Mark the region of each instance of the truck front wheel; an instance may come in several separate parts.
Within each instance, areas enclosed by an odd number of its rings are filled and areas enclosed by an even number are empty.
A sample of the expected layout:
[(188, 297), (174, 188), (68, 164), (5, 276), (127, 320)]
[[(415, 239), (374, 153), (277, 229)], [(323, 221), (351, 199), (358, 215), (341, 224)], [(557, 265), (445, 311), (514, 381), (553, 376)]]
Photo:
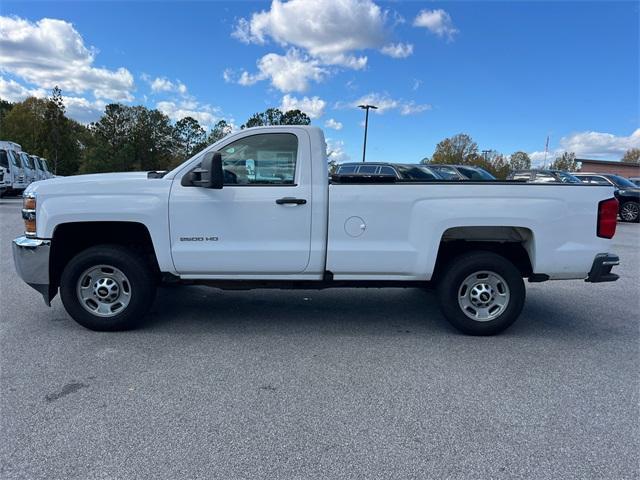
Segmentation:
[(150, 308), (155, 296), (156, 283), (149, 265), (142, 259), (127, 248), (116, 245), (102, 245), (89, 248), (81, 252), (71, 259), (64, 269), (60, 281), (60, 292), (62, 301), (66, 310), (76, 322), (89, 329), (99, 331), (115, 331), (132, 329), (138, 326)]
[(437, 292), (440, 308), (449, 322), (462, 332), (472, 335), (492, 335), (503, 331), (515, 321), (523, 308), (526, 292), (521, 273), (510, 261), (499, 255), (489, 252), (470, 252), (455, 258), (448, 266), (437, 287)]

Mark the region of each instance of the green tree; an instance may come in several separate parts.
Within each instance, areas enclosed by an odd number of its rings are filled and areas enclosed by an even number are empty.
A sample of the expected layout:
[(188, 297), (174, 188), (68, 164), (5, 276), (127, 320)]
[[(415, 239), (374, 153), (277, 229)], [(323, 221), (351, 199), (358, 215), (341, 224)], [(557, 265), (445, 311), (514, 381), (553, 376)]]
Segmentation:
[(55, 173), (62, 175), (69, 175), (77, 172), (82, 152), (77, 137), (82, 128), (78, 123), (68, 119), (65, 115), (61, 92), (56, 88), (49, 99), (41, 99), (30, 97), (21, 102), (16, 103), (6, 114), (2, 121), (2, 136), (16, 142), (21, 145), (24, 151), (46, 158), (51, 161)]
[(479, 166), (481, 166), (494, 175), (497, 179), (505, 179), (511, 170), (511, 166), (509, 162), (506, 157), (502, 154), (495, 151), (491, 151), (481, 162)]
[(559, 157), (557, 157), (551, 165), (551, 169), (561, 170), (570, 172), (577, 171), (578, 167), (575, 157), (575, 153), (571, 152), (565, 152)]
[(242, 129), (260, 126), (279, 125), (310, 125), (310, 118), (305, 113), (298, 110), (291, 110), (284, 113), (280, 110), (276, 108), (270, 108), (263, 112), (254, 114), (248, 119), (246, 123), (241, 126)]
[(632, 148), (628, 150), (627, 150), (624, 155), (622, 159), (623, 162), (636, 163), (640, 163), (640, 148)]
[(515, 151), (510, 157), (509, 161), (511, 170), (515, 171), (516, 170), (525, 170), (531, 168), (531, 160), (529, 156), (526, 152), (522, 151)]
[(307, 114), (306, 114), (300, 110), (296, 109), (294, 110), (290, 110), (286, 112), (282, 115), (281, 122), (282, 125), (309, 125), (311, 121)]
[(91, 124), (89, 128), (93, 136), (92, 142), (87, 151), (85, 162), (82, 167), (83, 173), (98, 172), (127, 171), (133, 169), (134, 147), (132, 142), (134, 125), (132, 109), (120, 104), (110, 104), (105, 107), (104, 115), (97, 121)]
[(171, 164), (174, 156), (174, 130), (168, 116), (156, 109), (150, 110), (142, 106), (132, 107), (132, 139), (134, 155), (133, 169), (142, 171), (167, 169)]
[(65, 109), (61, 91), (56, 85), (52, 91), (52, 95), (48, 100), (45, 112), (45, 120), (47, 132), (46, 134), (48, 143), (50, 150), (49, 154), (53, 167), (55, 173), (57, 173), (59, 160), (62, 147), (62, 139), (65, 129), (69, 126), (66, 124)]
[(93, 140), (87, 151), (86, 160), (83, 166), (83, 172), (98, 172), (148, 170), (158, 170), (165, 169), (172, 164), (174, 157), (174, 131), (168, 116), (157, 110), (150, 110), (142, 106), (131, 107), (118, 104), (110, 104), (105, 107), (105, 112), (98, 122), (91, 124), (90, 129), (93, 135)]
[(478, 145), (469, 135), (461, 133), (445, 139), (438, 143), (435, 150), (430, 163), (439, 164), (473, 164), (478, 162)]
[(8, 112), (10, 112), (14, 105), (14, 104), (5, 100), (1, 99), (0, 100), (0, 132), (4, 131), (3, 130), (2, 126), (4, 117), (5, 117)]
[(197, 120), (188, 116), (176, 122), (173, 131), (177, 156), (178, 161), (184, 160), (190, 157), (206, 146), (206, 133)]
[(232, 130), (232, 126), (228, 124), (225, 120), (219, 120), (212, 129), (208, 136), (206, 141), (207, 145), (213, 144), (230, 134)]

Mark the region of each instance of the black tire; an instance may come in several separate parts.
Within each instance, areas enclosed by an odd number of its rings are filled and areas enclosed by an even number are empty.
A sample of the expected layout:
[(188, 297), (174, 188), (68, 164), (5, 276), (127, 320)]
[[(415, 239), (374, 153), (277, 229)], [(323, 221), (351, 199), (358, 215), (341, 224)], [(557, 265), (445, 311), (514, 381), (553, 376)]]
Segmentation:
[[(526, 295), (526, 291), (522, 276), (518, 269), (507, 259), (494, 253), (481, 251), (476, 251), (460, 255), (451, 261), (437, 284), (437, 295), (441, 311), (450, 323), (463, 333), (482, 336), (500, 333), (510, 326), (518, 317), (523, 307)], [(491, 279), (499, 279), (498, 288), (504, 290), (501, 294), (504, 304), (496, 308), (495, 304), (485, 311), (490, 312), (492, 308), (494, 312), (486, 315), (497, 315), (483, 321), (470, 318), (463, 309), (461, 302), (471, 303), (470, 296), (465, 300), (466, 295), (459, 295), (463, 292), (471, 296), (471, 291), (467, 290), (468, 286), (463, 288), (463, 283), (471, 276), (479, 272), (491, 272), (495, 275)], [(489, 299), (494, 299), (494, 289), (490, 289)], [(483, 284), (482, 280), (471, 280), (477, 282), (480, 289)], [(468, 309), (470, 315), (474, 313), (472, 305)], [(478, 278), (482, 278), (485, 274), (479, 274)]]
[[(153, 303), (156, 291), (156, 280), (150, 267), (144, 259), (125, 247), (114, 245), (100, 245), (86, 249), (72, 258), (63, 270), (60, 282), (60, 289), (61, 299), (66, 310), (75, 321), (86, 328), (97, 331), (119, 331), (132, 329), (139, 326)], [(110, 266), (120, 270), (126, 277), (126, 290), (130, 293), (128, 304), (120, 312), (109, 317), (103, 317), (92, 313), (83, 306), (78, 292), (80, 277), (89, 270), (100, 265)]]
[(632, 201), (628, 201), (621, 204), (619, 211), (621, 221), (631, 223), (636, 223), (640, 221), (640, 203)]

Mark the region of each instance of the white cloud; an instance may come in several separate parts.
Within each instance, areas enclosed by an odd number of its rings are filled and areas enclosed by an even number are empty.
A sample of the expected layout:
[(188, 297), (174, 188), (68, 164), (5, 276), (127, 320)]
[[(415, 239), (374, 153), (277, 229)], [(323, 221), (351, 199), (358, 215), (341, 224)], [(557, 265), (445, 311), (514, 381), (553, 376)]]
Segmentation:
[(186, 96), (188, 90), (185, 84), (178, 80), (174, 82), (165, 77), (157, 77), (153, 79), (144, 73), (141, 78), (146, 81), (150, 85), (152, 92), (157, 93), (166, 92), (170, 92), (179, 93)]
[(382, 53), (391, 57), (396, 58), (405, 58), (413, 54), (413, 44), (396, 43), (396, 44), (391, 43), (382, 47), (381, 52)]
[(550, 163), (554, 161), (556, 157), (562, 155), (563, 151), (560, 149), (555, 149), (547, 152), (546, 157), (546, 163), (545, 160), (545, 151), (538, 151), (530, 152), (529, 155), (533, 167), (542, 167), (544, 166), (549, 167)]
[[(97, 120), (103, 112), (106, 102), (100, 99), (90, 100), (86, 98), (74, 96), (63, 96), (63, 102), (66, 108), (66, 113), (68, 117), (85, 124)], [(13, 102), (17, 102), (22, 101), (28, 97), (45, 98), (51, 93), (41, 88), (31, 89), (11, 79), (6, 79), (0, 76), (0, 98)]]
[[(618, 136), (613, 134), (593, 131), (578, 132), (562, 137), (559, 142), (559, 147), (550, 150), (547, 154), (546, 166), (548, 166), (556, 157), (560, 156), (565, 152), (574, 152), (578, 158), (609, 160), (617, 160), (621, 159), (626, 151), (632, 148), (640, 148), (640, 128), (634, 131), (628, 136)], [(544, 151), (535, 151), (529, 153), (533, 165), (540, 166), (544, 163), (544, 159), (545, 155)]]
[(321, 117), (324, 113), (326, 102), (317, 96), (312, 97), (310, 98), (306, 96), (300, 99), (287, 94), (283, 96), (280, 108), (281, 111), (285, 112), (289, 110), (299, 110), (307, 114), (312, 119)]
[(63, 102), (65, 106), (67, 115), (75, 120), (85, 124), (99, 120), (105, 109), (106, 103), (105, 101), (99, 99), (92, 101), (82, 97), (63, 96)]
[(413, 79), (412, 90), (414, 91), (418, 90), (421, 86), (423, 82), (422, 80), (418, 79)]
[(416, 104), (412, 101), (411, 101), (400, 104), (400, 111), (401, 115), (409, 115), (421, 113), (432, 109), (431, 104)]
[(264, 56), (257, 62), (258, 72), (253, 74), (243, 71), (238, 80), (239, 84), (245, 86), (252, 85), (260, 81), (269, 79), (272, 85), (279, 90), (283, 92), (302, 92), (307, 91), (310, 81), (320, 82), (328, 72), (327, 70), (320, 66), (319, 62), (302, 54), (297, 49), (290, 49), (284, 56), (273, 53), (270, 53)]
[(371, 0), (352, 0), (330, 1), (308, 0), (292, 0), (285, 3), (279, 0), (273, 0), (269, 10), (253, 13), (250, 19), (240, 19), (232, 35), (245, 43), (265, 44), (270, 38), (283, 47), (292, 46), (303, 49), (326, 64), (340, 65), (352, 68), (362, 68), (366, 62), (366, 57), (355, 58), (350, 52), (372, 48), (379, 48), (383, 46), (387, 37), (387, 12), (383, 10)]
[(28, 97), (33, 96), (33, 97), (42, 98), (46, 97), (48, 92), (45, 90), (40, 88), (32, 89), (28, 88), (12, 79), (6, 79), (0, 76), (0, 98), (12, 102), (16, 102), (21, 101)]
[(194, 100), (187, 100), (178, 102), (172, 101), (161, 101), (156, 104), (156, 108), (166, 114), (172, 121), (178, 121), (188, 116), (196, 119), (206, 130), (212, 125), (220, 119), (220, 109), (207, 105), (201, 105)]
[(426, 28), (431, 32), (440, 37), (446, 37), (448, 41), (452, 41), (454, 37), (460, 31), (454, 27), (451, 17), (447, 12), (441, 9), (429, 10), (425, 9), (420, 11), (414, 20), (413, 25), (416, 27), (421, 27)]
[(81, 36), (71, 23), (62, 20), (46, 18), (33, 22), (16, 17), (0, 16), (0, 71), (17, 76), (29, 83), (48, 90), (57, 85), (64, 91), (80, 94), (90, 91), (97, 98), (118, 101), (131, 101), (133, 97), (134, 82), (131, 74), (125, 67), (112, 70), (93, 66), (97, 52), (95, 48), (85, 46)]
[(590, 131), (575, 133), (561, 138), (559, 143), (563, 150), (571, 152), (575, 152), (578, 158), (611, 159), (620, 159), (629, 148), (640, 148), (640, 128), (637, 129), (628, 136), (617, 136), (613, 134), (600, 132)]
[[(378, 107), (378, 109), (373, 111), (379, 114), (382, 114), (387, 111), (396, 110), (402, 115), (408, 115), (420, 113), (431, 109), (431, 105), (427, 104), (417, 104), (413, 101), (409, 101), (394, 99), (387, 94), (374, 93), (370, 93), (351, 103), (349, 106), (354, 108), (364, 104), (374, 105)], [(343, 104), (337, 104), (338, 108), (346, 106)]]
[(334, 161), (338, 163), (342, 163), (350, 161), (350, 156), (345, 152), (344, 147), (344, 141), (340, 140), (335, 140), (327, 138), (326, 142), (327, 146), (327, 156), (330, 161)]
[(326, 121), (324, 125), (327, 128), (329, 128), (340, 131), (343, 128), (343, 124), (340, 122), (332, 118), (331, 118)]
[(232, 69), (228, 68), (223, 71), (223, 78), (226, 83), (230, 83), (234, 81), (234, 72)]

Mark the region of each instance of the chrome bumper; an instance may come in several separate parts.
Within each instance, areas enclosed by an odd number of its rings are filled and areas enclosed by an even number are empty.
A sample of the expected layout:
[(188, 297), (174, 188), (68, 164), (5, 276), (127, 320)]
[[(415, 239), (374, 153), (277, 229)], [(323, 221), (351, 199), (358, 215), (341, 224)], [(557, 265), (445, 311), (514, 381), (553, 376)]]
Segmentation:
[(49, 280), (49, 260), (51, 244), (50, 240), (28, 238), (23, 236), (13, 240), (12, 248), (15, 267), (20, 278), (33, 288), (42, 294), (47, 305), (50, 305)]

